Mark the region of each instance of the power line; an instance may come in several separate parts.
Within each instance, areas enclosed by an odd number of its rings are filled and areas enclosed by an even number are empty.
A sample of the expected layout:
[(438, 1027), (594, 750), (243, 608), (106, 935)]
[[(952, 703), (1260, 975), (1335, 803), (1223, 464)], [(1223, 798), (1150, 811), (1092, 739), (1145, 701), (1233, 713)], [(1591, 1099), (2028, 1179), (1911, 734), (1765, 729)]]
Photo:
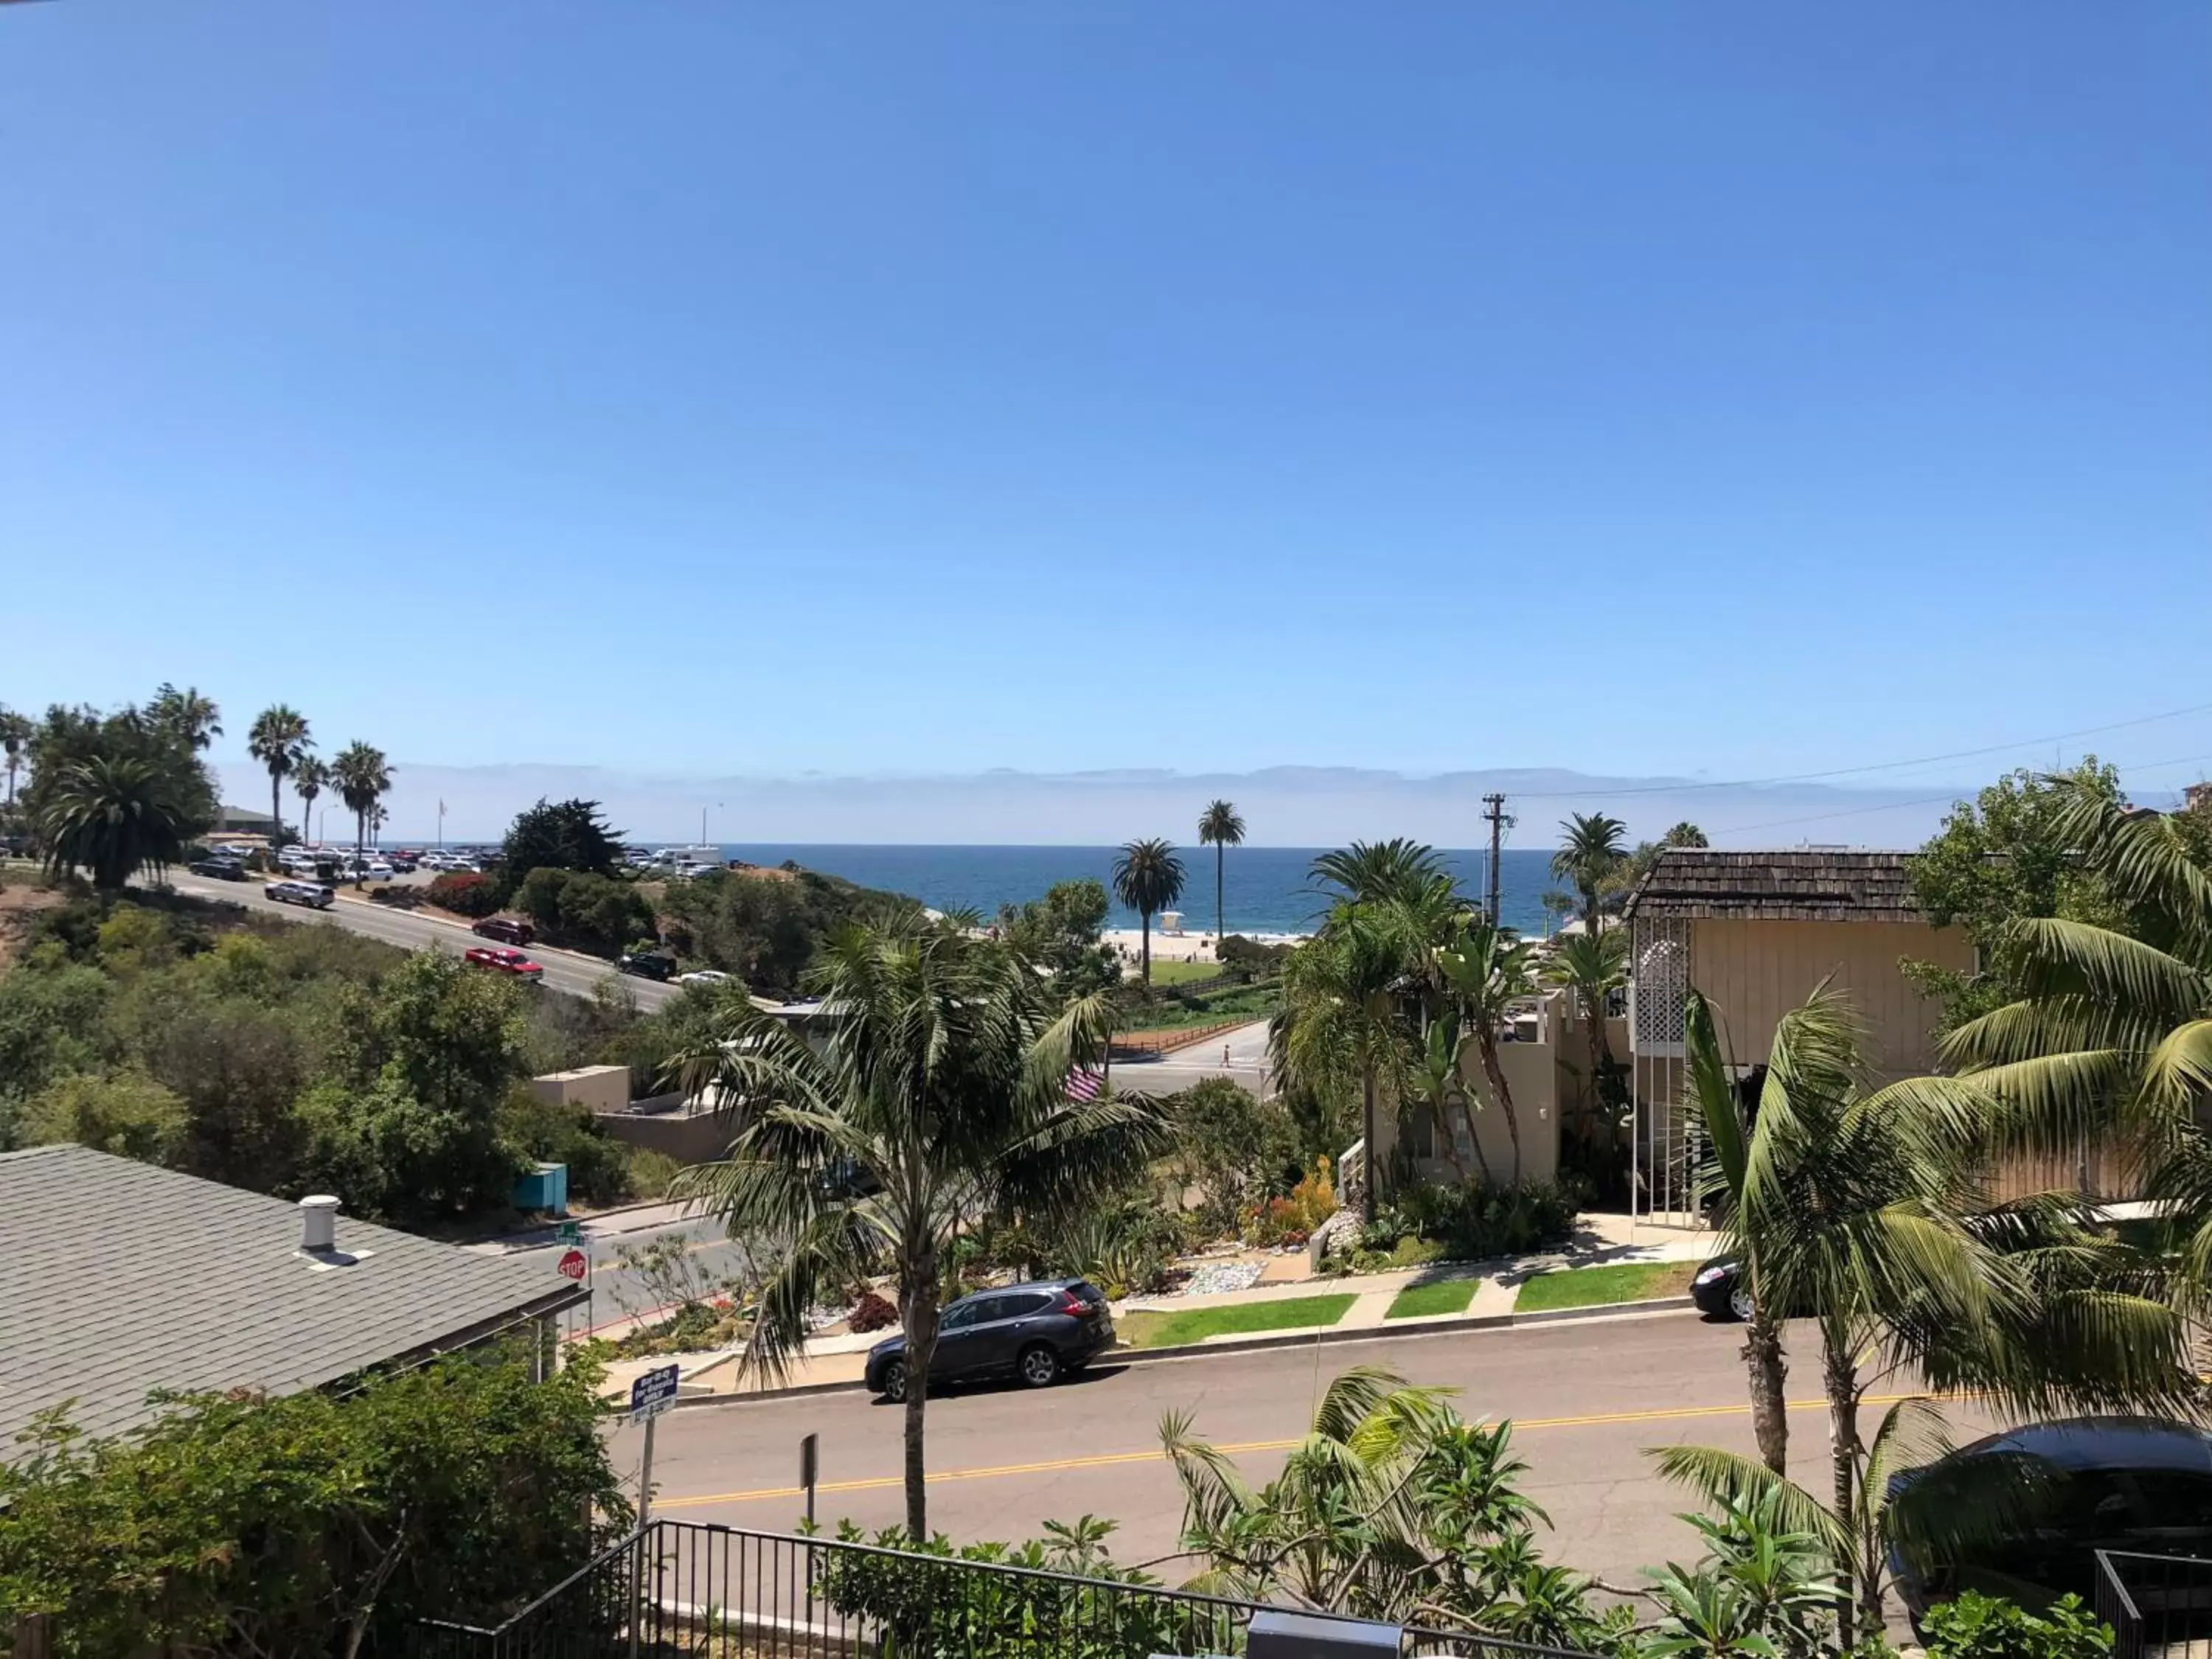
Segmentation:
[(2039, 738), (1908, 759), (1816, 772), (1749, 779), (1694, 781), (1569, 792), (1524, 792), (1529, 798), (1546, 800), (1610, 798), (1632, 795), (1680, 793), (1695, 790), (1754, 787), (1859, 775), (1985, 756), (2108, 732), (2212, 711), (2211, 702), (2136, 718)]

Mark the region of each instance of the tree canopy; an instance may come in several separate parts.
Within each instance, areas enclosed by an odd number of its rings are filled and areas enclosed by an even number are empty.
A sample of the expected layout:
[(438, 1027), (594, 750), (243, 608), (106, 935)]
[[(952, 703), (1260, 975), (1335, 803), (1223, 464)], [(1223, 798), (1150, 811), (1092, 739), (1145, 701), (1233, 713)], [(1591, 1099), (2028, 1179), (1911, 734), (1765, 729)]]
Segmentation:
[(599, 801), (572, 798), (556, 804), (544, 799), (519, 814), (506, 834), (501, 848), (507, 882), (519, 885), (532, 870), (545, 866), (612, 877), (622, 866), (621, 832), (603, 821)]

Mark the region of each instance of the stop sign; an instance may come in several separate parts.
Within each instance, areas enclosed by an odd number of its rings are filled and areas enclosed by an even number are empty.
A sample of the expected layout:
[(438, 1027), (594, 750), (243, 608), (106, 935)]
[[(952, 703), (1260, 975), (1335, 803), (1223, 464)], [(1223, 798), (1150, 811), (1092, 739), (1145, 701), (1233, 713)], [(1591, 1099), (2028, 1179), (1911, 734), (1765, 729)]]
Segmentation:
[(587, 1259), (580, 1249), (570, 1249), (562, 1254), (556, 1265), (556, 1269), (562, 1277), (580, 1284), (586, 1278), (588, 1267)]

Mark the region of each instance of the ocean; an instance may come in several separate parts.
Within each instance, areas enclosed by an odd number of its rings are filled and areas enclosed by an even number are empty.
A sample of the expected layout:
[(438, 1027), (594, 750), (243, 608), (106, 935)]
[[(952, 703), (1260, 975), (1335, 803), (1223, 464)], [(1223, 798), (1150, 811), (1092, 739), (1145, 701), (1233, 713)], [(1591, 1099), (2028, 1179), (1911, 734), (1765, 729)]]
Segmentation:
[[(1000, 906), (1040, 897), (1054, 882), (1089, 877), (1111, 886), (1110, 872), (1118, 848), (1109, 847), (817, 845), (732, 843), (721, 848), (726, 857), (765, 866), (790, 861), (866, 886), (907, 894), (937, 909), (973, 908), (992, 916)], [(1312, 932), (1327, 905), (1309, 873), (1320, 848), (1240, 847), (1225, 853), (1223, 891), (1227, 932), (1246, 933)], [(1501, 909), (1504, 921), (1528, 935), (1546, 931), (1541, 894), (1560, 884), (1549, 875), (1547, 850), (1509, 848), (1500, 855)], [(1182, 908), (1186, 930), (1211, 932), (1214, 925), (1214, 848), (1194, 846), (1177, 849), (1188, 872)], [(1438, 849), (1446, 866), (1472, 898), (1483, 895), (1487, 851)], [(1135, 927), (1139, 918), (1116, 903), (1109, 919), (1111, 927)]]

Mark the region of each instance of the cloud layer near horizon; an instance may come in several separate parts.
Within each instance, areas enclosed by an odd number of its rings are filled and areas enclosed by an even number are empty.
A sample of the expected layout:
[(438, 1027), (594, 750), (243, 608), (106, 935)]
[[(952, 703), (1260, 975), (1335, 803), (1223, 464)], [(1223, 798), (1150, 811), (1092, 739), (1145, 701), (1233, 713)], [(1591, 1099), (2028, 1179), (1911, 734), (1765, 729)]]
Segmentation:
[[(1808, 842), (1884, 847), (1916, 847), (1934, 830), (1951, 799), (1972, 792), (1937, 784), (1863, 790), (1803, 784), (1753, 787), (1662, 778), (1599, 777), (1563, 769), (1474, 771), (1424, 777), (1349, 768), (1283, 767), (1237, 775), (1121, 771), (1045, 775), (1000, 771), (965, 776), (744, 778), (678, 778), (556, 764), (467, 768), (412, 765), (396, 760), (386, 841), (426, 840), (436, 834), (441, 799), (447, 840), (483, 840), (499, 836), (517, 811), (539, 799), (594, 798), (630, 840), (683, 842), (699, 838), (703, 806), (708, 841), (733, 843), (1030, 844), (1107, 845), (1147, 835), (1191, 842), (1200, 810), (1217, 796), (1237, 803), (1254, 845), (1321, 847), (1401, 835), (1448, 847), (1475, 847), (1486, 837), (1482, 796), (1498, 791), (1518, 821), (1509, 845), (1551, 846), (1558, 821), (1571, 811), (1605, 811), (1626, 821), (1632, 838), (1651, 837), (1683, 818), (1702, 825), (1717, 846), (1790, 846)], [(226, 801), (266, 810), (268, 778), (250, 763), (221, 766)], [(334, 838), (344, 810), (325, 796), (328, 825)], [(287, 795), (286, 817), (296, 817), (298, 800)]]

